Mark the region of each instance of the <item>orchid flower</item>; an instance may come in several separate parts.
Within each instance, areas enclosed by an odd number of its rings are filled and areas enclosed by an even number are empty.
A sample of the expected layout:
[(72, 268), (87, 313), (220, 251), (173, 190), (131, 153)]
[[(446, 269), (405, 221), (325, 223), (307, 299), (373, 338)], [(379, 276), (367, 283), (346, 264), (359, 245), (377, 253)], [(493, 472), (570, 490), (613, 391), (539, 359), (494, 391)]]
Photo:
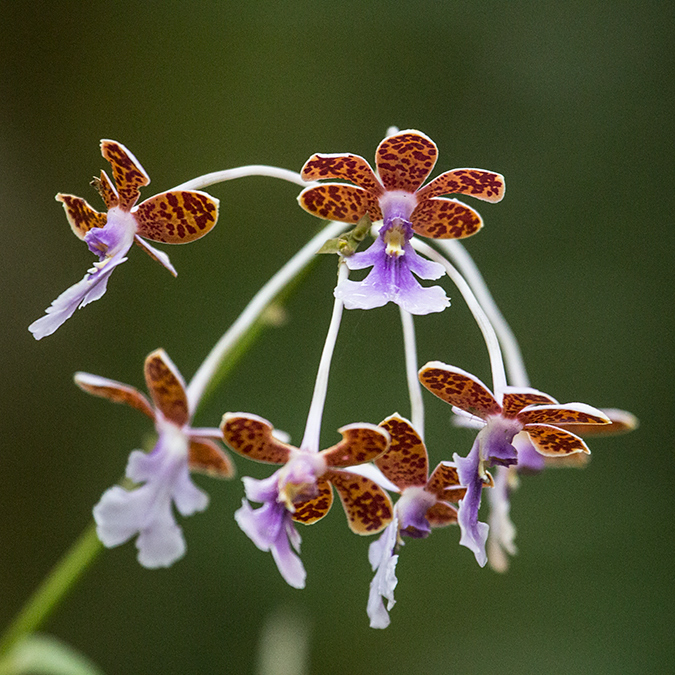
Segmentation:
[(493, 486), (494, 482), (487, 469), (496, 465), (513, 466), (518, 464), (518, 452), (512, 443), (517, 434), (525, 432), (533, 448), (544, 457), (563, 457), (578, 453), (591, 454), (586, 444), (579, 436), (556, 425), (567, 424), (586, 425), (609, 424), (610, 420), (602, 411), (582, 403), (560, 404), (549, 395), (528, 387), (507, 387), (501, 403), (478, 378), (458, 368), (437, 361), (427, 363), (419, 372), (419, 380), (431, 392), (452, 406), (455, 413), (467, 415), (482, 422), (483, 427), (479, 432), (468, 456), (463, 458), (455, 454), (453, 458), (458, 467), (461, 484), (467, 486), (466, 497), (460, 502), (459, 523), (462, 534), (460, 543), (473, 551), (478, 563), (483, 567), (487, 561), (485, 547), (489, 526), (477, 520), (483, 485)]
[(340, 468), (372, 461), (387, 450), (389, 443), (389, 434), (378, 426), (367, 424), (350, 424), (339, 429), (343, 441), (320, 452), (305, 447), (297, 448), (277, 439), (269, 421), (255, 415), (243, 413), (226, 413), (221, 424), (222, 435), (228, 446), (238, 454), (260, 462), (284, 465), (265, 481), (247, 477), (243, 479), (248, 500), (260, 502), (264, 505), (254, 511), (245, 498), (235, 516), (238, 524), (260, 550), (271, 552), (281, 574), (288, 584), (296, 588), (304, 588), (306, 574), (300, 558), (291, 549), (299, 552), (301, 539), (293, 523), (312, 524), (323, 518), (331, 508), (333, 500), (331, 484), (340, 496), (350, 529), (357, 534), (366, 535), (378, 533), (391, 522), (393, 508), (388, 494), (370, 479)]
[[(386, 478), (398, 488), (400, 496), (394, 507), (394, 520), (390, 523), (381, 537), (369, 546), (369, 560), (375, 575), (371, 583), (367, 610), (371, 628), (386, 628), (390, 622), (388, 611), (394, 606), (394, 589), (397, 583), (395, 569), (398, 558), (397, 550), (404, 543), (401, 537), (424, 538), (430, 534), (431, 528), (447, 526), (457, 521), (457, 509), (452, 505), (464, 498), (466, 490), (460, 485), (457, 469), (451, 462), (441, 462), (429, 477), (428, 454), (423, 441), (411, 423), (395, 413), (379, 425), (387, 431), (392, 439), (389, 450), (374, 460), (375, 465), (380, 469)], [(386, 609), (383, 600), (389, 600)]]
[(221, 437), (218, 428), (194, 428), (190, 426), (191, 417), (183, 378), (164, 350), (158, 349), (145, 359), (145, 378), (154, 406), (136, 388), (105, 378), (81, 372), (75, 374), (75, 383), (86, 392), (119, 403), (125, 403), (139, 410), (153, 420), (158, 436), (154, 449), (149, 454), (137, 449), (130, 453), (125, 476), (139, 487), (129, 490), (117, 485), (107, 490), (93, 510), (99, 538), (106, 547), (116, 547), (137, 535), (138, 562), (146, 568), (167, 567), (184, 555), (186, 547), (182, 531), (173, 514), (172, 503), (184, 517), (207, 508), (208, 496), (191, 482), (190, 471), (203, 472), (215, 477), (230, 478), (234, 475), (234, 468), (228, 456), (213, 440)]
[(127, 260), (126, 255), (134, 242), (176, 276), (176, 272), (165, 253), (151, 246), (145, 240), (174, 244), (187, 243), (200, 238), (209, 232), (217, 222), (219, 201), (202, 191), (174, 190), (158, 194), (135, 206), (139, 198), (139, 188), (150, 184), (150, 179), (134, 155), (123, 144), (110, 140), (101, 140), (101, 154), (111, 165), (115, 186), (104, 171), (91, 182), (101, 196), (107, 208), (107, 213), (98, 213), (82, 198), (67, 194), (56, 194), (56, 200), (62, 202), (73, 233), (85, 242), (92, 253), (98, 255), (99, 261), (87, 272), (82, 280), (62, 293), (46, 311), (46, 315), (31, 324), (28, 328), (38, 340), (56, 331), (76, 310), (102, 297), (106, 290), (108, 280), (114, 268)]
[(373, 267), (364, 281), (341, 280), (335, 291), (336, 297), (342, 298), (347, 308), (371, 309), (393, 301), (412, 314), (423, 314), (442, 311), (450, 304), (445, 292), (438, 286), (423, 288), (412, 274), (423, 279), (439, 279), (444, 273), (443, 266), (420, 257), (409, 244), (413, 234), (436, 239), (458, 239), (474, 235), (482, 226), (482, 219), (474, 209), (456, 200), (441, 197), (447, 194), (468, 195), (488, 202), (499, 202), (504, 196), (504, 178), (500, 174), (480, 169), (464, 168), (445, 172), (423, 187), (424, 182), (434, 168), (438, 153), (436, 144), (424, 134), (415, 130), (406, 130), (385, 138), (376, 149), (377, 176), (363, 157), (351, 154), (315, 154), (304, 165), (301, 174), (304, 180), (343, 179), (354, 184), (326, 183), (306, 188), (298, 197), (301, 207), (318, 217), (356, 224), (367, 212), (373, 221), (384, 220), (377, 239), (369, 249), (346, 258), (347, 266), (353, 270)]

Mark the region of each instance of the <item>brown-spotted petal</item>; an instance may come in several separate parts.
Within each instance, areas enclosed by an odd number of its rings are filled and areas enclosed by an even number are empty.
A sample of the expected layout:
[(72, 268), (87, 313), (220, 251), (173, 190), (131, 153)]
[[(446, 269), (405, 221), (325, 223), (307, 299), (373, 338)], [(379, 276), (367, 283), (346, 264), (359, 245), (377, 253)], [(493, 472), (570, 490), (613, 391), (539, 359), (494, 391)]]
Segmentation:
[(231, 478), (236, 474), (236, 470), (228, 454), (213, 441), (205, 438), (191, 438), (189, 446), (189, 456), (188, 460), (190, 470), (206, 474), (212, 477), (223, 478), (227, 479)]
[(531, 405), (554, 404), (558, 403), (554, 398), (544, 393), (532, 388), (525, 388), (507, 387), (504, 394), (502, 404), (504, 417), (513, 418), (524, 408)]
[(441, 499), (448, 501), (455, 501), (447, 499), (443, 496), (448, 488), (459, 488), (460, 484), (458, 472), (456, 465), (450, 462), (441, 461), (432, 473), (427, 483), (426, 490)]
[(428, 457), (426, 448), (421, 438), (409, 421), (394, 413), (379, 424), (389, 433), (391, 440), (389, 450), (377, 459), (375, 463), (385, 476), (401, 490), (411, 486), (426, 486), (428, 474)]
[(471, 196), (481, 200), (495, 203), (501, 201), (505, 193), (505, 183), (504, 178), (501, 174), (480, 169), (470, 168), (461, 168), (443, 173), (418, 191), (418, 198), (423, 199), (449, 194), (461, 194)]
[(610, 424), (594, 424), (588, 425), (566, 423), (559, 425), (575, 434), (583, 437), (590, 436), (607, 436), (624, 434), (634, 430), (639, 426), (639, 422), (636, 416), (627, 411), (618, 409), (606, 409), (604, 408), (600, 410), (610, 419)]
[(84, 199), (68, 194), (59, 193), (55, 197), (56, 201), (63, 203), (64, 209), (69, 223), (74, 234), (80, 239), (84, 239), (85, 234), (91, 229), (95, 227), (104, 227), (107, 221), (107, 215), (98, 212), (91, 207)]
[(154, 241), (172, 244), (188, 243), (197, 240), (207, 234), (217, 222), (219, 201), (206, 193), (198, 191), (182, 191), (178, 190), (161, 193), (152, 197), (140, 204), (133, 214), (136, 220), (139, 235)]
[(500, 414), (502, 409), (490, 390), (477, 378), (464, 370), (436, 361), (427, 363), (419, 372), (420, 382), (432, 393), (451, 405), (471, 414), (483, 418), (492, 415)]
[(329, 482), (322, 478), (317, 481), (317, 488), (318, 492), (317, 496), (305, 501), (294, 504), (295, 510), (292, 515), (293, 520), (307, 525), (312, 524), (323, 518), (327, 514), (331, 507), (333, 502), (333, 495), (331, 486)]
[(289, 458), (293, 447), (276, 439), (273, 435), (274, 428), (268, 421), (256, 415), (244, 413), (227, 413), (223, 416), (220, 428), (224, 439), (228, 446), (241, 455), (260, 462), (275, 464), (285, 464)]
[(145, 377), (147, 386), (156, 407), (163, 415), (167, 419), (179, 426), (185, 425), (189, 421), (190, 416), (184, 380), (176, 367), (163, 349), (157, 349), (146, 357), (144, 368)]
[(374, 424), (356, 423), (340, 427), (339, 432), (343, 438), (339, 443), (325, 450), (320, 453), (326, 461), (327, 466), (338, 467), (344, 467), (361, 464), (372, 461), (387, 450), (389, 443), (389, 434)]
[(370, 479), (350, 472), (329, 469), (324, 475), (332, 484), (337, 491), (345, 511), (350, 529), (355, 533), (364, 535), (373, 534), (381, 531), (391, 522), (393, 515), (393, 507), (390, 499), (386, 492)]
[(91, 182), (91, 184), (99, 193), (105, 204), (107, 209), (112, 208), (119, 205), (119, 199), (116, 191), (110, 179), (104, 170), (101, 170), (100, 178), (94, 178)]
[(472, 208), (454, 199), (442, 198), (434, 198), (421, 201), (416, 207), (411, 216), (412, 229), (419, 235), (436, 239), (462, 239), (473, 235), (479, 231), (483, 225), (482, 217)]
[(590, 451), (584, 441), (579, 437), (567, 431), (560, 428), (544, 424), (528, 424), (524, 430), (529, 436), (532, 443), (537, 451), (541, 454), (548, 457), (558, 457), (580, 452), (590, 454)]
[(424, 134), (415, 130), (405, 130), (384, 139), (379, 145), (376, 152), (376, 165), (379, 176), (385, 188), (389, 191), (400, 190), (410, 192), (415, 192), (429, 175), (435, 166), (438, 154), (437, 148), (434, 142)]
[(113, 380), (82, 372), (77, 372), (74, 376), (74, 380), (77, 386), (86, 392), (96, 396), (105, 398), (116, 403), (124, 403), (142, 412), (154, 421), (155, 413), (150, 403), (144, 395), (132, 387)]
[(139, 188), (150, 183), (150, 178), (133, 154), (123, 144), (104, 138), (101, 142), (101, 151), (103, 156), (111, 165), (114, 180), (116, 184), (119, 198), (119, 207), (125, 211), (130, 211), (139, 198)]
[(366, 190), (376, 197), (380, 196), (385, 191), (369, 165), (365, 159), (357, 155), (342, 153), (336, 154), (315, 154), (306, 162), (301, 171), (301, 175), (304, 180), (339, 179), (344, 179)]
[(350, 223), (356, 223), (368, 212), (372, 220), (378, 220), (382, 218), (382, 214), (376, 200), (368, 191), (352, 185), (328, 183), (319, 186), (307, 188), (300, 193), (298, 200), (301, 207), (313, 215), (326, 219)]
[(447, 526), (457, 522), (458, 516), (458, 512), (456, 508), (451, 505), (441, 501), (438, 501), (426, 511), (425, 516), (432, 528)]
[(537, 423), (550, 424), (562, 424), (569, 423), (591, 425), (599, 424), (604, 425), (610, 423), (610, 419), (601, 411), (583, 403), (571, 403), (567, 404), (536, 405), (521, 410), (517, 415), (517, 420), (523, 424)]

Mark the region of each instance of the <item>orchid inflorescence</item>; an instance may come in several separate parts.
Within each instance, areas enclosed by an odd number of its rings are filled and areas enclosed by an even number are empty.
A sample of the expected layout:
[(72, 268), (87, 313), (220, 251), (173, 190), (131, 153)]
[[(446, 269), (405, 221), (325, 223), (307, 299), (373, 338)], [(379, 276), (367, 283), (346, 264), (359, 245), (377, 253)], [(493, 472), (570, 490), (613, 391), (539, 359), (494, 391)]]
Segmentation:
[[(520, 474), (538, 472), (553, 464), (583, 466), (590, 452), (583, 436), (626, 432), (638, 425), (631, 413), (574, 402), (564, 404), (530, 386), (519, 349), (468, 254), (457, 240), (477, 234), (484, 222), (474, 208), (447, 194), (498, 203), (504, 196), (505, 180), (499, 173), (473, 168), (448, 170), (424, 185), (437, 163), (437, 146), (419, 130), (391, 131), (376, 149), (375, 170), (357, 154), (313, 154), (298, 174), (278, 167), (249, 166), (207, 174), (137, 204), (140, 188), (151, 182), (138, 161), (121, 143), (102, 140), (102, 156), (111, 164), (114, 185), (104, 171), (92, 182), (108, 210), (99, 214), (83, 198), (58, 194), (74, 233), (100, 258), (82, 280), (60, 295), (30, 329), (37, 340), (56, 331), (77, 309), (103, 296), (111, 273), (135, 243), (175, 274), (167, 255), (146, 242), (189, 243), (207, 234), (217, 222), (219, 201), (199, 189), (241, 176), (264, 175), (291, 181), (304, 188), (297, 199), (303, 210), (330, 222), (264, 286), (214, 348), (188, 385), (162, 348), (145, 359), (144, 375), (151, 400), (133, 387), (88, 373), (76, 373), (74, 382), (86, 392), (132, 406), (153, 420), (158, 440), (150, 452), (135, 450), (130, 454), (123, 483), (107, 489), (93, 511), (99, 539), (108, 548), (135, 538), (139, 563), (148, 568), (167, 567), (186, 554), (185, 540), (173, 508), (184, 517), (207, 508), (208, 496), (191, 481), (190, 471), (201, 471), (215, 477), (232, 478), (236, 468), (220, 442), (241, 457), (279, 467), (263, 481), (244, 476), (245, 497), (234, 519), (259, 549), (270, 552), (283, 578), (294, 588), (304, 588), (306, 573), (299, 555), (301, 538), (295, 525), (319, 522), (332, 506), (334, 489), (345, 511), (349, 528), (358, 535), (382, 535), (369, 546), (369, 560), (374, 572), (366, 610), (373, 628), (386, 628), (394, 601), (398, 555), (405, 538), (426, 538), (434, 528), (458, 524), (461, 544), (472, 551), (479, 565), (504, 571), (515, 548), (509, 500)], [(192, 420), (220, 365), (283, 288), (312, 260), (318, 250), (338, 253), (338, 282), (333, 291), (333, 310), (302, 441), (295, 447), (268, 420), (248, 412), (225, 412), (218, 427), (192, 427)], [(400, 306), (411, 419), (394, 412), (379, 423), (353, 422), (339, 429), (342, 440), (320, 451), (319, 439), (333, 351), (344, 309), (373, 309), (391, 302)], [(436, 280), (446, 274), (453, 280), (472, 312), (486, 340), (492, 373), (492, 389), (463, 369), (435, 360), (418, 369), (413, 317), (446, 310), (450, 301), (439, 285), (423, 286), (419, 280)], [(478, 430), (469, 453), (455, 452), (431, 471), (425, 442), (422, 386), (451, 406), (455, 424)], [(483, 490), (490, 496), (487, 523), (479, 519)], [(349, 271), (371, 268), (363, 280), (349, 279)], [(369, 233), (375, 239), (365, 251), (356, 250)]]

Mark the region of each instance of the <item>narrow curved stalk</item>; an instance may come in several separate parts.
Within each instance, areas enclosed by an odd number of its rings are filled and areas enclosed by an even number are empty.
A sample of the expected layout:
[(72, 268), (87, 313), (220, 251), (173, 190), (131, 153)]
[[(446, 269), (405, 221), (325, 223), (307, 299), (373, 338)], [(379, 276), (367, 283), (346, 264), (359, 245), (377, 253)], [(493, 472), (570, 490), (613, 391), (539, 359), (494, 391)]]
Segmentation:
[(89, 568), (103, 548), (96, 534), (95, 524), (91, 523), (42, 582), (4, 633), (0, 642), (0, 655), (8, 653), (11, 648), (24, 637), (36, 631), (44, 622), (72, 588), (84, 571)]
[[(331, 363), (340, 326), (344, 305), (342, 301), (336, 298), (334, 304), (330, 323), (321, 357), (306, 426), (300, 448), (306, 450), (319, 451), (321, 422), (324, 409)], [(348, 276), (349, 270), (344, 262), (340, 262), (338, 272), (338, 283)]]
[(425, 413), (421, 385), (418, 376), (418, 365), (414, 321), (410, 313), (399, 307), (403, 332), (406, 370), (406, 375), (409, 392), (411, 409), (411, 420), (413, 427), (424, 441)]
[(521, 387), (528, 387), (530, 383), (519, 344), (510, 326), (499, 309), (484, 279), (472, 257), (459, 240), (436, 240), (435, 242), (451, 260), (464, 277), (487, 315), (496, 332), (502, 348), (510, 385)]
[(413, 237), (411, 241), (414, 248), (429, 258), (443, 265), (448, 275), (459, 290), (473, 315), (483, 335), (488, 350), (491, 366), (493, 382), (493, 391), (496, 398), (501, 403), (504, 391), (507, 385), (503, 359), (497, 335), (487, 315), (473, 293), (469, 285), (449, 260), (427, 244)]
[(222, 362), (250, 329), (273, 300), (309, 263), (314, 257), (317, 251), (325, 241), (338, 235), (347, 227), (344, 223), (331, 222), (288, 261), (255, 295), (238, 318), (215, 345), (192, 379), (187, 388), (188, 399), (191, 411), (195, 411), (211, 379), (219, 369)]
[(211, 185), (239, 178), (256, 176), (276, 178), (290, 182), (303, 187), (315, 185), (316, 183), (303, 180), (298, 172), (277, 167), (265, 165), (248, 165), (230, 169), (213, 172), (203, 175), (176, 186), (173, 190), (195, 190), (202, 189)]

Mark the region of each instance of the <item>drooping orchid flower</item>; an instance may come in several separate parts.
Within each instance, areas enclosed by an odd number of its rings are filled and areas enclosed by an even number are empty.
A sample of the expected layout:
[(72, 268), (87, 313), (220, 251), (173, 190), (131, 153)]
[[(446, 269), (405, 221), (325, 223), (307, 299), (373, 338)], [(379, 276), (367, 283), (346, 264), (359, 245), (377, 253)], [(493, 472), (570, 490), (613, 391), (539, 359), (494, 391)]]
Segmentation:
[(136, 388), (109, 379), (81, 372), (75, 374), (75, 383), (86, 392), (119, 403), (125, 403), (139, 410), (153, 420), (158, 436), (157, 442), (150, 454), (137, 449), (131, 452), (126, 469), (126, 478), (140, 486), (130, 490), (115, 486), (107, 490), (93, 510), (99, 538), (106, 547), (116, 547), (137, 535), (138, 562), (146, 568), (167, 567), (184, 555), (186, 548), (182, 530), (175, 520), (172, 503), (184, 517), (203, 510), (208, 506), (208, 496), (191, 482), (190, 471), (203, 472), (215, 477), (230, 478), (234, 475), (234, 467), (229, 458), (213, 439), (221, 439), (219, 428), (193, 428), (183, 378), (164, 350), (158, 349), (145, 359), (145, 378), (154, 406)]
[(383, 453), (389, 445), (389, 434), (378, 426), (366, 424), (351, 424), (341, 428), (342, 441), (321, 452), (306, 448), (298, 448), (274, 438), (272, 425), (261, 417), (244, 413), (226, 413), (221, 424), (223, 437), (228, 446), (241, 455), (260, 462), (284, 465), (265, 481), (247, 477), (243, 478), (247, 499), (264, 504), (254, 511), (246, 499), (235, 515), (238, 524), (260, 550), (271, 552), (281, 574), (288, 584), (296, 588), (304, 588), (306, 574), (300, 559), (292, 549), (299, 552), (301, 538), (293, 523), (313, 524), (328, 514), (333, 502), (332, 485), (338, 493), (345, 511), (350, 529), (357, 534), (366, 535), (378, 533), (391, 522), (393, 508), (388, 494), (371, 479), (341, 469), (371, 461)]
[(114, 268), (127, 260), (126, 255), (134, 242), (176, 276), (176, 272), (165, 253), (148, 244), (145, 240), (173, 244), (187, 243), (200, 238), (209, 232), (217, 222), (219, 201), (202, 191), (176, 190), (158, 194), (135, 206), (140, 194), (139, 188), (150, 184), (150, 179), (136, 158), (124, 145), (112, 140), (101, 140), (101, 154), (111, 165), (115, 185), (104, 171), (91, 182), (102, 197), (108, 213), (98, 213), (82, 198), (67, 194), (56, 194), (56, 200), (62, 203), (72, 230), (99, 259), (80, 281), (61, 294), (46, 311), (46, 315), (31, 324), (28, 328), (37, 340), (54, 333), (76, 310), (102, 297), (106, 290), (108, 280)]
[(562, 457), (580, 453), (591, 453), (586, 444), (579, 436), (556, 425), (568, 424), (587, 425), (607, 425), (611, 421), (602, 411), (582, 403), (560, 404), (550, 396), (532, 388), (507, 387), (500, 403), (494, 395), (478, 378), (458, 368), (437, 361), (427, 363), (419, 372), (419, 380), (431, 392), (452, 406), (455, 413), (467, 415), (483, 424), (467, 457), (453, 456), (458, 468), (460, 483), (468, 488), (465, 498), (460, 502), (459, 523), (462, 533), (460, 543), (473, 551), (478, 563), (483, 567), (487, 561), (485, 546), (489, 527), (477, 519), (483, 485), (495, 485), (487, 469), (496, 465), (513, 466), (518, 464), (518, 452), (513, 443), (517, 434), (524, 431), (536, 451), (545, 457)]
[(301, 175), (306, 180), (337, 179), (352, 183), (326, 183), (304, 189), (298, 197), (301, 207), (318, 217), (356, 224), (367, 212), (373, 221), (384, 220), (377, 239), (369, 249), (346, 258), (347, 266), (353, 270), (373, 267), (364, 281), (342, 280), (335, 290), (336, 296), (343, 299), (347, 308), (371, 309), (393, 301), (412, 314), (424, 314), (441, 311), (450, 304), (444, 292), (439, 286), (423, 288), (412, 274), (423, 279), (439, 279), (444, 273), (442, 266), (419, 256), (409, 244), (413, 234), (433, 238), (463, 238), (473, 235), (482, 227), (483, 221), (475, 210), (459, 201), (441, 196), (448, 194), (460, 194), (491, 202), (499, 202), (504, 196), (504, 178), (500, 174), (480, 169), (463, 168), (445, 172), (422, 187), (435, 165), (438, 154), (436, 144), (424, 134), (415, 130), (405, 130), (383, 139), (376, 151), (377, 175), (363, 157), (351, 154), (315, 154), (304, 165)]
[[(394, 507), (394, 520), (387, 527), (381, 537), (369, 546), (369, 560), (375, 575), (371, 583), (367, 610), (371, 628), (386, 628), (390, 622), (388, 611), (394, 606), (394, 590), (397, 584), (395, 569), (398, 558), (398, 549), (404, 543), (401, 537), (424, 538), (430, 534), (432, 528), (446, 526), (457, 522), (457, 508), (453, 505), (464, 498), (466, 490), (461, 486), (456, 466), (449, 462), (440, 462), (430, 476), (427, 450), (423, 441), (411, 423), (397, 414), (393, 414), (379, 425), (388, 431), (391, 438), (390, 449), (373, 461), (388, 480), (398, 488), (400, 496)], [(389, 602), (385, 609), (384, 598)]]

